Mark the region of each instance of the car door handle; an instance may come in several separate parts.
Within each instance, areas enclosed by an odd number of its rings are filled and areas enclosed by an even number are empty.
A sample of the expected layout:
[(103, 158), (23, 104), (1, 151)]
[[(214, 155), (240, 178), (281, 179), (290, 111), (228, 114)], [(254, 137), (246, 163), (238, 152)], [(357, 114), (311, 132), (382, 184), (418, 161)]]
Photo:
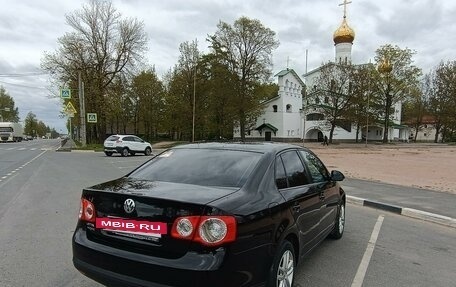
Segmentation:
[(292, 207), (292, 211), (295, 212), (299, 212), (300, 210), (300, 205), (297, 201)]

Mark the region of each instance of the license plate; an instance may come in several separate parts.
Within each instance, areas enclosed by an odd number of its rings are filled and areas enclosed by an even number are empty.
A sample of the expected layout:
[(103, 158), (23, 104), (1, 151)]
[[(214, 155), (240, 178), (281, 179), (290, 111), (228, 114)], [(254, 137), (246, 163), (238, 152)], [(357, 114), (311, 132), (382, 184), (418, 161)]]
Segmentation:
[(167, 234), (167, 224), (162, 222), (155, 222), (135, 220), (116, 218), (105, 217), (103, 218), (96, 218), (96, 228), (110, 231), (114, 231), (126, 233), (130, 233), (160, 237), (163, 234)]

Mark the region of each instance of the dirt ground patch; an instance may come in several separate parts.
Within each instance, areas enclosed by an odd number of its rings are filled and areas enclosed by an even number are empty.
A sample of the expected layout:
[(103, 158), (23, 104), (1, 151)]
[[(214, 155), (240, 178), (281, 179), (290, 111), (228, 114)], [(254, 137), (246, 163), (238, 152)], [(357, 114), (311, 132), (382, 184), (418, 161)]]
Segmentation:
[(347, 144), (324, 146), (314, 143), (304, 144), (317, 154), (324, 162), (330, 170), (336, 169), (344, 173), (346, 177), (377, 181), (406, 186), (428, 189), (456, 194), (456, 146), (424, 144), (399, 144), (396, 146), (375, 145), (353, 144)]

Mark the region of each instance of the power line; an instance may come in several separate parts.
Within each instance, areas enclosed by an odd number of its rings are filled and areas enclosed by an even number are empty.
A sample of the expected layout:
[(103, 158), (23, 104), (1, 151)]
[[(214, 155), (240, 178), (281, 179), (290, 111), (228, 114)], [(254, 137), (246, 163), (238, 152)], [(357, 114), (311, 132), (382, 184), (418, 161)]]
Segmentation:
[(0, 79), (0, 83), (6, 84), (9, 85), (21, 87), (25, 88), (40, 89), (47, 90), (47, 88), (43, 87), (36, 87), (24, 85), (11, 83), (2, 81)]
[(45, 75), (48, 73), (42, 72), (27, 72), (25, 73), (19, 73), (1, 74), (0, 72), (0, 77), (7, 77), (5, 78), (14, 77), (23, 77), (38, 76)]

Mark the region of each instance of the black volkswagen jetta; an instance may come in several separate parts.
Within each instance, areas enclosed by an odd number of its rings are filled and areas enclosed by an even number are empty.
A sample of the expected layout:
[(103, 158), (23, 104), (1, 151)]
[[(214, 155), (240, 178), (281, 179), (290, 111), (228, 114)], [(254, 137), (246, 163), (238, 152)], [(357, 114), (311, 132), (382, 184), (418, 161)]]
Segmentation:
[(83, 189), (78, 223), (73, 238), (73, 264), (85, 275), (97, 281), (110, 286), (291, 286), (296, 265), (304, 256), (326, 237), (341, 238), (345, 222), (345, 193), (337, 182), (345, 179), (341, 172), (335, 171), (329, 173), (323, 163), (309, 149), (287, 144), (260, 143), (254, 144), (207, 143), (180, 146), (161, 153), (123, 178)]

